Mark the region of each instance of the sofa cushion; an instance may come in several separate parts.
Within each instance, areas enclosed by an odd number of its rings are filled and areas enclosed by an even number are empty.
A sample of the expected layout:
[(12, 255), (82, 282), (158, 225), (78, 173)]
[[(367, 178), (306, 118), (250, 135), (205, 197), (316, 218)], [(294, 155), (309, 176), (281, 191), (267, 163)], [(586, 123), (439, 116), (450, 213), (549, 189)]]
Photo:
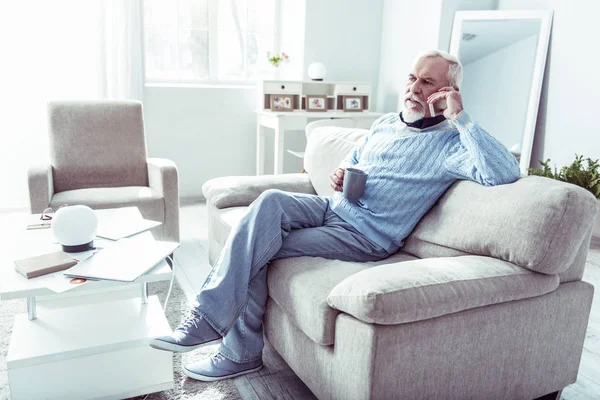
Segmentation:
[(332, 289), (327, 299), (329, 305), (368, 323), (387, 324), (398, 324), (423, 320), (474, 308), (493, 304), (539, 296), (554, 291), (558, 286), (558, 276), (536, 273), (507, 262), (489, 257), (475, 256), (461, 256), (459, 257), (424, 259), (380, 266), (368, 271), (361, 271), (347, 278)]
[(354, 148), (358, 144), (363, 140), (368, 131), (364, 129), (332, 127), (317, 127), (311, 134), (308, 139), (304, 159), (304, 168), (308, 174), (317, 194), (324, 196), (329, 196), (333, 194), (333, 190), (330, 186), (330, 177), (332, 173), (350, 153)]
[[(129, 187), (121, 187), (93, 188), (70, 190), (57, 193), (53, 196), (49, 206), (56, 210), (63, 204), (74, 205), (86, 205), (93, 209), (119, 208), (124, 207), (137, 206), (144, 218), (156, 221), (164, 222), (165, 212), (165, 207), (163, 198), (158, 192), (148, 187), (131, 186)], [(162, 232), (162, 225), (152, 231), (155, 232)]]
[(309, 337), (314, 341), (323, 345), (329, 345), (334, 343), (335, 320), (339, 311), (327, 305), (327, 298), (332, 288), (348, 277), (362, 271), (368, 276), (369, 272), (365, 270), (378, 266), (416, 259), (415, 257), (402, 253), (398, 253), (386, 259), (375, 262), (357, 263), (313, 257), (300, 257), (276, 260), (271, 263), (268, 270), (268, 283), (269, 295), (289, 316), (296, 325)]
[(467, 253), (498, 258), (537, 272), (555, 274), (565, 271), (574, 261), (583, 242), (587, 240), (592, 229), (599, 204), (591, 193), (578, 186), (538, 176), (527, 176), (512, 184), (487, 187), (468, 181), (460, 181), (451, 186), (432, 209), (422, 219), (410, 235), (403, 250), (424, 259), (434, 255), (426, 249), (432, 246), (420, 246), (418, 242), (426, 242)]

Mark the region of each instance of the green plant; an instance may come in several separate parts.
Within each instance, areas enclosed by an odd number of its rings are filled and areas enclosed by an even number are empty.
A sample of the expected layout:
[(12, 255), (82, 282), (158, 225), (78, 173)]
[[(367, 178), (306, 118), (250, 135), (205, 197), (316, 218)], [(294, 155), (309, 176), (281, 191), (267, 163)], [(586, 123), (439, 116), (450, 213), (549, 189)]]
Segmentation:
[(289, 62), (289, 57), (286, 53), (282, 52), (280, 55), (279, 53), (273, 54), (271, 52), (267, 52), (267, 58), (270, 63), (274, 66), (277, 67), (283, 62)]
[[(600, 174), (599, 170), (600, 166), (599, 161), (588, 158), (584, 161), (583, 157), (576, 154), (576, 158), (570, 166), (563, 166), (559, 171), (555, 166), (553, 171), (549, 164), (551, 160), (549, 158), (544, 162), (539, 160), (544, 169), (529, 168), (529, 175), (542, 176), (577, 185), (591, 192), (596, 198), (600, 200)], [(583, 166), (585, 162), (587, 165)]]

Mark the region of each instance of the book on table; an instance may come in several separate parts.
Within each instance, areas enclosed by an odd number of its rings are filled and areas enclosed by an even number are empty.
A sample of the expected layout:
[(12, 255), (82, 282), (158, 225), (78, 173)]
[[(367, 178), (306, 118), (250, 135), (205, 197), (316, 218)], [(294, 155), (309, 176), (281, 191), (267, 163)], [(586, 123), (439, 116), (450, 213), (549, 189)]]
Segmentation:
[(77, 261), (68, 254), (60, 251), (44, 254), (15, 261), (15, 270), (29, 279), (48, 274), (68, 269), (77, 264)]
[(65, 276), (99, 280), (107, 280), (127, 282), (132, 282), (150, 270), (172, 253), (181, 245), (177, 242), (159, 241), (154, 239), (151, 234), (143, 234), (135, 237), (121, 239), (107, 246), (90, 257), (81, 261), (75, 266), (63, 272)]

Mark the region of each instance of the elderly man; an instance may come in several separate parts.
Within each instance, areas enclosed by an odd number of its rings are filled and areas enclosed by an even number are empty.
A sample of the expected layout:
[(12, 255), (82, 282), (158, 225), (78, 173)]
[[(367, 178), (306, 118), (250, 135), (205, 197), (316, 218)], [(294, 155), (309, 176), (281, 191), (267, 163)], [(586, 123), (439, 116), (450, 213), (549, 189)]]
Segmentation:
[[(232, 231), (220, 256), (208, 277), (187, 320), (169, 336), (152, 339), (150, 346), (162, 350), (183, 352), (221, 341), (218, 353), (211, 357), (184, 367), (186, 376), (205, 381), (225, 379), (259, 370), (262, 366), (263, 333), (262, 319), (267, 298), (267, 263), (274, 259), (302, 256), (312, 256), (360, 262), (384, 259), (402, 247), (404, 240), (423, 216), (457, 179), (467, 179), (489, 186), (512, 183), (519, 178), (519, 166), (514, 156), (499, 142), (483, 130), (463, 109), (459, 87), (462, 77), (462, 67), (457, 59), (442, 51), (428, 51), (417, 58), (407, 80), (402, 114), (386, 114), (377, 120), (364, 140), (331, 176), (331, 184), (336, 192), (332, 197), (290, 193), (274, 190), (265, 191), (249, 208), (247, 214)], [(358, 201), (349, 201), (341, 193), (345, 168), (352, 166), (369, 173), (364, 193)]]

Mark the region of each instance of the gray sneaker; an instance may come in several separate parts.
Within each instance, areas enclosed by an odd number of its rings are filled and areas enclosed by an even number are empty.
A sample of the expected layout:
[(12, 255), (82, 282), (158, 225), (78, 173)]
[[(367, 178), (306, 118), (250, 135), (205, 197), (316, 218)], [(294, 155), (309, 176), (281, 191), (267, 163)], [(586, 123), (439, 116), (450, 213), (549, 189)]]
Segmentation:
[(191, 378), (202, 381), (214, 381), (232, 378), (260, 370), (263, 366), (262, 358), (257, 360), (245, 363), (236, 363), (224, 357), (220, 352), (211, 357), (191, 364), (185, 365), (183, 369), (185, 375)]
[(150, 341), (149, 345), (156, 349), (175, 352), (187, 352), (203, 346), (219, 343), (222, 339), (221, 335), (213, 329), (211, 325), (207, 322), (197, 313), (195, 308), (192, 308), (190, 314), (182, 324), (174, 330), (173, 334), (169, 336), (162, 336), (154, 338)]

